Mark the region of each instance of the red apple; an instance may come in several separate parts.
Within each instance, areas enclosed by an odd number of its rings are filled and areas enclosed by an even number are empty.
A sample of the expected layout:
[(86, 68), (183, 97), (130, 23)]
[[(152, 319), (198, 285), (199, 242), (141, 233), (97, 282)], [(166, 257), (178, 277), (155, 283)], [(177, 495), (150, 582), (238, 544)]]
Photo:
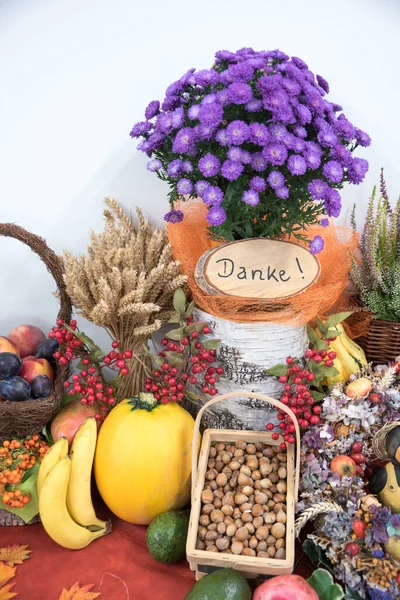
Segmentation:
[(290, 575), (283, 575), (271, 578), (256, 588), (253, 596), (253, 600), (318, 600), (318, 595), (315, 590), (311, 587), (305, 579), (298, 575), (288, 574)]
[[(60, 438), (65, 436), (68, 440), (70, 446), (71, 445), (76, 432), (82, 423), (89, 417), (93, 417), (98, 411), (97, 406), (82, 405), (79, 398), (71, 401), (60, 410), (52, 421), (50, 430), (54, 443)], [(98, 421), (98, 429), (100, 425)]]
[(16, 344), (9, 339), (10, 338), (0, 336), (0, 353), (8, 352), (11, 353), (17, 354), (18, 356), (20, 355), (20, 351)]
[(20, 325), (12, 330), (7, 337), (19, 348), (21, 359), (27, 356), (33, 354), (36, 347), (47, 339), (44, 333), (37, 327), (30, 325)]
[(344, 455), (338, 455), (331, 461), (330, 468), (333, 473), (338, 473), (341, 477), (345, 476), (347, 477), (351, 477), (355, 475), (357, 466), (354, 460), (348, 456)]
[(19, 376), (24, 379), (30, 384), (34, 378), (40, 375), (46, 375), (53, 382), (54, 377), (53, 371), (50, 363), (45, 359), (40, 359), (33, 357), (28, 356), (22, 359), (22, 368), (20, 372)]

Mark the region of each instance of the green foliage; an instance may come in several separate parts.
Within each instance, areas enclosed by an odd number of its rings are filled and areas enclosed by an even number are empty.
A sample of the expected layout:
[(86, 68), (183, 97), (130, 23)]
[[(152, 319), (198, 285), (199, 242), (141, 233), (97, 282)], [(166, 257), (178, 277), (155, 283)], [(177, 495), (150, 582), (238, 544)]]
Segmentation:
[(319, 568), (313, 572), (313, 574), (307, 581), (311, 587), (315, 590), (319, 597), (319, 600), (342, 600), (344, 596), (343, 591), (340, 585), (334, 582), (331, 573), (325, 569)]
[(351, 278), (363, 303), (373, 314), (377, 318), (393, 322), (400, 322), (400, 198), (392, 208), (386, 193), (385, 183), (381, 174), (381, 183), (380, 196), (375, 211), (376, 187), (374, 187), (369, 203), (365, 225), (362, 233), (360, 247), (362, 255), (362, 261), (359, 265), (354, 257), (352, 266)]
[(289, 366), (286, 364), (281, 363), (276, 365), (275, 365), (267, 370), (267, 374), (272, 376), (279, 377), (283, 375), (287, 375), (287, 373)]
[(6, 484), (6, 491), (17, 489), (21, 490), (22, 494), (30, 494), (31, 498), (29, 503), (24, 506), (24, 508), (11, 508), (7, 506), (5, 510), (19, 516), (26, 524), (37, 515), (39, 511), (39, 502), (37, 490), (37, 477), (39, 469), (39, 463), (37, 463), (25, 472), (20, 484), (14, 485)]

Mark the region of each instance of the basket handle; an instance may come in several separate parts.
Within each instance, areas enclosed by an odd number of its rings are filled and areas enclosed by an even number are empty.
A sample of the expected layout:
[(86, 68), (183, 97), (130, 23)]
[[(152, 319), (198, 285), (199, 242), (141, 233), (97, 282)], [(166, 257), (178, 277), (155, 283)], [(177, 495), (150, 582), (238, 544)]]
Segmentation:
[(67, 322), (70, 320), (72, 311), (71, 301), (66, 289), (63, 277), (63, 267), (61, 262), (54, 251), (48, 247), (44, 239), (26, 230), (22, 227), (18, 225), (9, 223), (0, 223), (0, 236), (13, 238), (28, 246), (44, 263), (47, 269), (53, 277), (59, 290), (60, 308), (57, 318)]
[(198, 439), (201, 419), (206, 409), (212, 405), (227, 399), (242, 396), (262, 400), (276, 407), (283, 411), (292, 418), (295, 429), (296, 440), (297, 448), (295, 466), (295, 486), (294, 495), (295, 503), (297, 503), (298, 497), (300, 470), (300, 433), (297, 418), (290, 408), (279, 401), (264, 395), (252, 392), (230, 392), (211, 399), (201, 408), (196, 418), (193, 432), (192, 455), (192, 497), (194, 497), (194, 493), (197, 477)]

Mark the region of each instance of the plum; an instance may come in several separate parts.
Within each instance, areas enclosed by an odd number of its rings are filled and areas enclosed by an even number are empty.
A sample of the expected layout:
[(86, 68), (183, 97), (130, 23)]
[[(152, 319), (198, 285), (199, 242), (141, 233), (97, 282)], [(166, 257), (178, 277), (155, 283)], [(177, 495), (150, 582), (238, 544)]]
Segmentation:
[(36, 347), (34, 351), (34, 355), (38, 358), (44, 358), (48, 360), (52, 360), (55, 353), (59, 347), (59, 342), (55, 339), (48, 339), (43, 342)]
[(16, 354), (9, 352), (2, 352), (0, 355), (0, 378), (13, 377), (19, 374), (21, 370), (22, 366), (22, 361), (20, 357)]
[(31, 384), (31, 388), (32, 394), (34, 398), (44, 398), (48, 396), (51, 392), (53, 387), (51, 381), (47, 375), (42, 374), (37, 376), (32, 380)]
[(11, 401), (24, 401), (29, 399), (31, 394), (31, 387), (28, 382), (21, 378), (17, 376), (13, 377), (7, 378), (0, 381), (0, 396), (6, 400)]

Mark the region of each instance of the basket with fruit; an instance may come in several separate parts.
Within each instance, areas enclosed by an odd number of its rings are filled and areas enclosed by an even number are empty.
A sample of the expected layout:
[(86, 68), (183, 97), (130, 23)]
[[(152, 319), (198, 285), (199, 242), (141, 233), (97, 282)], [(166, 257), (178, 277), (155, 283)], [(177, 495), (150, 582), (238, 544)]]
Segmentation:
[[(68, 364), (55, 366), (53, 356), (57, 342), (53, 339), (49, 339), (36, 327), (23, 325), (15, 329), (6, 337), (0, 337), (0, 441), (9, 440), (14, 436), (25, 436), (39, 433), (46, 423), (50, 421), (56, 413), (60, 405), (64, 389), (64, 382), (68, 376)], [(63, 268), (59, 259), (42, 238), (29, 232), (16, 224), (0, 224), (0, 235), (13, 238), (27, 245), (44, 263), (57, 284), (60, 302), (59, 319), (69, 322), (71, 315), (71, 303), (63, 282)]]

